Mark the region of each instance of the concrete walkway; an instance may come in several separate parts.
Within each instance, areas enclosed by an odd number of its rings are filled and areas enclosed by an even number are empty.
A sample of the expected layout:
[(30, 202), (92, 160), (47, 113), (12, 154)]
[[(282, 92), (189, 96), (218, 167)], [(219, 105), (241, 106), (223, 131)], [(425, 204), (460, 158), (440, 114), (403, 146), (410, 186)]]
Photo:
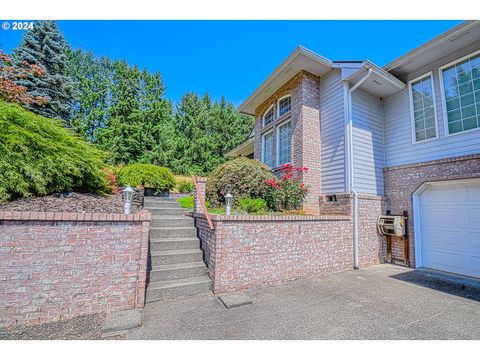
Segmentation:
[(253, 300), (253, 304), (227, 310), (215, 295), (202, 295), (184, 299), (146, 304), (143, 316), (143, 325), (128, 333), (127, 339), (480, 339), (480, 281), (453, 282), (447, 277), (435, 276), (428, 272), (412, 270), (390, 265), (380, 265), (360, 270), (328, 275), (245, 291)]

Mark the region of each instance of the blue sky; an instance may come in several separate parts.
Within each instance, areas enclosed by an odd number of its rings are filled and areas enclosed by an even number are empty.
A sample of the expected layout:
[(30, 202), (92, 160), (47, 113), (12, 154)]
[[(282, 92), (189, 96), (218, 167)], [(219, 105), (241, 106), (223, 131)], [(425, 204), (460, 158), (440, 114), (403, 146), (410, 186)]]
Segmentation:
[[(368, 59), (381, 66), (419, 45), (460, 23), (460, 21), (180, 21), (76, 21), (59, 21), (60, 28), (73, 47), (91, 51), (98, 56), (104, 55), (114, 59), (125, 59), (130, 63), (161, 73), (167, 87), (167, 96), (177, 102), (186, 91), (207, 92), (215, 99), (223, 95), (237, 106), (252, 92), (297, 45), (302, 45), (332, 60), (359, 60)], [(0, 48), (9, 53), (19, 42), (22, 35), (20, 31), (0, 30)]]

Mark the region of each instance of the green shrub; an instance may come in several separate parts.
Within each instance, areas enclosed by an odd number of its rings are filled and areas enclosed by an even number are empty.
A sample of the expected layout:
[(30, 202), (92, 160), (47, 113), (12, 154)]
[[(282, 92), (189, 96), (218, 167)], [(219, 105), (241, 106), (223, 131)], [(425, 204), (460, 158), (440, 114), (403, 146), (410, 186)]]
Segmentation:
[(191, 209), (195, 208), (194, 207), (194, 196), (192, 195), (190, 196), (189, 196), (181, 198), (178, 199), (177, 202), (180, 203), (182, 208)]
[(174, 176), (170, 169), (150, 164), (131, 164), (120, 170), (117, 180), (118, 184), (123, 186), (128, 185), (135, 187), (142, 186), (156, 189), (159, 191), (168, 191), (174, 188), (175, 184), (176, 184)]
[(228, 161), (216, 168), (209, 176), (206, 186), (206, 197), (214, 207), (221, 206), (224, 202), (224, 195), (229, 191), (234, 197), (234, 202), (240, 199), (249, 197), (254, 198), (265, 198), (268, 192), (268, 187), (266, 180), (274, 178), (274, 176), (268, 167), (259, 161), (250, 159), (243, 157), (238, 158)]
[(100, 151), (61, 125), (59, 121), (34, 114), (14, 104), (0, 101), (0, 201), (15, 198), (36, 195), (44, 195), (65, 190), (73, 190), (94, 192), (102, 194), (108, 192), (106, 177), (102, 170), (107, 153)]
[(267, 201), (261, 198), (245, 198), (239, 200), (239, 207), (244, 211), (251, 214), (263, 213), (267, 211)]
[(183, 181), (178, 184), (177, 184), (179, 192), (182, 193), (192, 193), (194, 189), (194, 186), (192, 182), (188, 181)]

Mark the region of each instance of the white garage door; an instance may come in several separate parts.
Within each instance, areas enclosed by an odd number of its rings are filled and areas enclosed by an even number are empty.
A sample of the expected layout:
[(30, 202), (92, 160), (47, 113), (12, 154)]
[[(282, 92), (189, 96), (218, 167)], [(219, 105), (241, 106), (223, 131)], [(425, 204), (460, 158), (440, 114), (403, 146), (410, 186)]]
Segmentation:
[(480, 180), (477, 181), (461, 181), (445, 183), (433, 183), (420, 196), (419, 203), (420, 209), (421, 246), (422, 266), (474, 277), (480, 277)]

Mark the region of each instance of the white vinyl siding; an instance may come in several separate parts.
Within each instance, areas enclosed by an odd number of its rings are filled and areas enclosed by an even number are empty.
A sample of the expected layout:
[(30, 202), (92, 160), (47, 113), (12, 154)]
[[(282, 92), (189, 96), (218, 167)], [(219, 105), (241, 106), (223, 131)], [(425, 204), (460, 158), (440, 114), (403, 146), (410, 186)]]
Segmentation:
[(385, 143), (385, 166), (388, 167), (423, 162), (480, 153), (480, 130), (463, 132), (449, 136), (447, 132), (444, 110), (444, 103), (442, 99), (441, 83), (438, 68), (480, 48), (480, 43), (475, 43), (456, 53), (451, 53), (444, 57), (434, 61), (419, 69), (403, 80), (407, 81), (432, 71), (435, 97), (435, 103), (437, 111), (437, 126), (438, 138), (427, 141), (412, 144), (412, 132), (408, 88), (400, 92), (384, 99)]
[(345, 162), (345, 130), (344, 107), (344, 100), (343, 89), (340, 70), (334, 70), (324, 76), (320, 80), (320, 115), (321, 171), (321, 175), (322, 193), (327, 194), (341, 193), (346, 191)]
[(284, 164), (287, 164), (291, 162), (291, 122), (289, 121), (284, 123), (279, 126), (277, 131), (278, 135), (277, 141), (278, 157), (277, 165), (280, 166)]
[(262, 136), (262, 162), (268, 166), (273, 168), (273, 132), (271, 131)]
[(412, 117), (412, 122), (413, 138), (414, 142), (418, 142), (436, 138), (437, 137), (436, 114), (434, 103), (435, 94), (434, 93), (431, 73), (430, 73), (418, 79), (410, 82), (410, 105)]
[(290, 94), (279, 99), (278, 104), (278, 115), (279, 117), (287, 113), (291, 110), (291, 98)]
[(274, 121), (274, 111), (273, 104), (265, 113), (263, 119), (263, 126), (266, 126), (270, 124)]
[(480, 127), (480, 53), (460, 61), (452, 65), (441, 69), (441, 72), (446, 109), (447, 125), (448, 133), (451, 134), (471, 130)]
[(379, 195), (384, 195), (383, 169), (384, 163), (383, 115), (382, 104), (380, 99), (361, 90), (357, 89), (352, 95), (353, 146), (354, 158), (354, 187), (358, 192)]

